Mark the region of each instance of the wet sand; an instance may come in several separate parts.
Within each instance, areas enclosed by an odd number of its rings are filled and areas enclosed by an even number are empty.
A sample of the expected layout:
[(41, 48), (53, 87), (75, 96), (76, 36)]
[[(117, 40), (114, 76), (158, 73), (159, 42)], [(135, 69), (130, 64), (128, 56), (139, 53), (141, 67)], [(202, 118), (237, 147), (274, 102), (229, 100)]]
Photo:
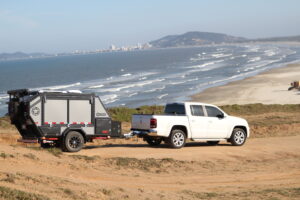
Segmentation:
[(244, 104), (256, 103), (271, 104), (300, 104), (300, 91), (296, 90), (288, 91), (289, 86), (290, 88), (290, 83), (296, 80), (300, 80), (300, 63), (296, 64), (291, 64), (284, 67), (273, 69), (262, 73), (252, 77), (247, 78), (243, 80), (232, 82), (225, 85), (207, 89), (202, 92), (192, 96), (192, 100), (195, 101), (209, 103), (219, 105)]

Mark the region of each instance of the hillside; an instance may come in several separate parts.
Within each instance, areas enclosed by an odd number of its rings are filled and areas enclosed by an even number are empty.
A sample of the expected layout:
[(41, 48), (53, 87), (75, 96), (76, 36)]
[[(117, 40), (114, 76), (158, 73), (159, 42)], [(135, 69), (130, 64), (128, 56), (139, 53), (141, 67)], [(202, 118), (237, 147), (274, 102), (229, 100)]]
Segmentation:
[[(77, 153), (64, 153), (55, 148), (43, 149), (33, 144), (19, 144), (15, 141), (19, 136), (14, 127), (11, 126), (7, 117), (0, 119), (0, 199), (10, 200), (15, 199), (53, 200), (58, 199), (133, 199), (222, 199), (226, 200), (239, 199), (300, 199), (300, 179), (299, 175), (300, 159), (300, 148), (299, 144), (300, 136), (300, 105), (274, 105), (252, 104), (249, 105), (234, 105), (221, 107), (228, 113), (246, 118), (251, 126), (251, 137), (243, 147), (234, 147), (226, 143), (214, 146), (198, 142), (188, 143), (186, 147), (176, 150), (168, 148), (165, 144), (155, 148), (147, 146), (141, 139), (135, 138), (128, 140), (121, 139), (105, 140), (100, 140), (87, 144), (83, 150)], [(145, 107), (137, 109), (117, 108), (109, 110), (115, 120), (130, 121), (130, 112), (135, 113), (161, 112), (162, 107)], [(127, 132), (130, 125), (127, 121), (127, 127)]]
[(235, 42), (241, 42), (246, 41), (246, 38), (232, 36), (224, 34), (219, 33), (203, 32), (198, 32), (194, 31), (196, 32), (189, 32), (179, 35), (172, 35), (166, 36), (160, 39), (153, 41), (150, 42), (151, 45), (157, 48), (175, 47), (194, 46), (204, 45), (211, 44), (230, 43)]
[(296, 36), (292, 36), (284, 37), (279, 37), (263, 38), (254, 40), (252, 41), (261, 42), (300, 42), (300, 35)]

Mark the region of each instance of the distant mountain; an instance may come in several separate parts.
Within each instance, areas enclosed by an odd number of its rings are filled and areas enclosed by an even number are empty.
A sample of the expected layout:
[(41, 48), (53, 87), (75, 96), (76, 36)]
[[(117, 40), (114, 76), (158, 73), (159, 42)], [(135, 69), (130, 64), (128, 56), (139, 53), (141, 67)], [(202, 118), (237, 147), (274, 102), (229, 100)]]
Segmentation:
[(232, 36), (224, 34), (219, 33), (203, 32), (188, 32), (181, 35), (170, 35), (154, 41), (151, 41), (150, 44), (154, 47), (160, 48), (173, 47), (195, 46), (211, 44), (229, 43), (238, 42), (243, 42), (248, 40), (245, 38)]
[(49, 54), (41, 53), (32, 53), (28, 54), (21, 52), (17, 52), (13, 53), (1, 53), (0, 56), (0, 60), (15, 60), (19, 59), (36, 58), (49, 56)]
[(252, 40), (250, 41), (263, 42), (300, 42), (300, 35), (296, 36), (292, 36), (280, 37), (264, 38), (263, 38)]

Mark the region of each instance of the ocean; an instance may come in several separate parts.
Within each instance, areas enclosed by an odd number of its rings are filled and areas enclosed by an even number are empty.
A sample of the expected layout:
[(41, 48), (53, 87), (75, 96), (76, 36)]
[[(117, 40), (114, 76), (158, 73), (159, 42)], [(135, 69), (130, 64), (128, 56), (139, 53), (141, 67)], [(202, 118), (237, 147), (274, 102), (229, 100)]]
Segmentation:
[(207, 88), (225, 84), (229, 82), (245, 78), (273, 68), (300, 61), (300, 47), (284, 45), (256, 44), (237, 44), (235, 45), (217, 45), (189, 48), (179, 48), (121, 52), (115, 52), (81, 55), (66, 56), (8, 61), (0, 61), (0, 117), (7, 112), (7, 103), (8, 99), (7, 90), (25, 88), (44, 91), (53, 90), (58, 91), (79, 90), (85, 93), (93, 92), (100, 96), (102, 100), (107, 107), (121, 106), (134, 107), (145, 105), (159, 105), (171, 102), (189, 100), (190, 96)]

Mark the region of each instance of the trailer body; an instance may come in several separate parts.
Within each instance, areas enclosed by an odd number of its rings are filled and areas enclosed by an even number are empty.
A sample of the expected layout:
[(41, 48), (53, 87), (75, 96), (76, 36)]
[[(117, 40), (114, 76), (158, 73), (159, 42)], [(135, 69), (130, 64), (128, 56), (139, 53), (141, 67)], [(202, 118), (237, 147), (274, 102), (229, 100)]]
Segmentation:
[[(65, 146), (67, 135), (71, 132), (79, 133), (83, 138), (84, 142), (88, 142), (94, 139), (104, 139), (121, 137), (121, 123), (117, 121), (113, 121), (106, 110), (100, 98), (93, 93), (89, 94), (76, 93), (72, 92), (48, 92), (30, 91), (26, 89), (8, 91), (9, 97), (10, 95), (9, 102), (8, 111), (12, 124), (14, 124), (20, 133), (24, 142), (39, 142), (44, 146), (48, 146), (43, 144), (53, 144), (57, 146)], [(68, 151), (73, 151), (69, 149)]]

